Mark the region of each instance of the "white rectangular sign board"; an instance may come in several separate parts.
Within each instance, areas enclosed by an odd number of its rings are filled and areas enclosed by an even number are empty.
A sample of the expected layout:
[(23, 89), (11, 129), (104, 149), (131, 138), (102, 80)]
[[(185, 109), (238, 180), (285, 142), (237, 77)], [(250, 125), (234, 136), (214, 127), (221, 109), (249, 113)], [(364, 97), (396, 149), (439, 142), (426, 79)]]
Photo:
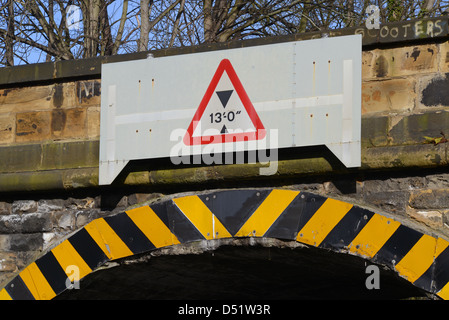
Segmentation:
[(110, 184), (130, 160), (171, 157), (173, 164), (179, 164), (182, 156), (219, 154), (231, 151), (264, 150), (319, 145), (326, 145), (346, 167), (360, 167), (361, 103), (361, 53), (362, 39), (360, 35), (347, 36), (281, 43), (215, 51), (170, 56), (123, 62), (102, 64), (102, 77), (99, 180), (100, 185)]

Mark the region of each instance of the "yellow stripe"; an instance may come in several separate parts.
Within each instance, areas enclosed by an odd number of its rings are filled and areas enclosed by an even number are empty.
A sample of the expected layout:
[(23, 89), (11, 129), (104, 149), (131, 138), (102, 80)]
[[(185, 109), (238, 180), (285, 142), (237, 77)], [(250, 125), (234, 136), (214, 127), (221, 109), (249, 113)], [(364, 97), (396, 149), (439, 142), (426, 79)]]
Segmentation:
[(436, 239), (432, 237), (427, 235), (423, 235), (420, 239), (412, 248), (399, 262), (395, 267), (398, 272), (403, 276), (407, 278), (412, 283), (415, 281), (430, 267), (434, 260), (434, 254), (436, 251)]
[[(56, 259), (62, 268), (67, 274), (71, 281), (77, 280), (81, 279), (93, 271), (91, 269), (88, 265), (68, 240), (66, 240), (51, 250)], [(79, 269), (79, 279), (74, 279), (75, 275), (68, 267), (74, 265)]]
[(439, 296), (443, 299), (445, 300), (449, 300), (449, 282), (436, 294)]
[(321, 243), (329, 233), (353, 206), (351, 204), (328, 198), (300, 231), (297, 237), (297, 241), (316, 246), (319, 246)]
[(397, 229), (400, 225), (400, 223), (392, 219), (376, 214), (375, 213), (365, 226), (353, 240), (349, 246), (350, 252), (369, 257), (374, 257), (379, 250), (393, 234)]
[(103, 251), (109, 259), (116, 259), (132, 255), (134, 254), (132, 252), (114, 231), (107, 223), (103, 218), (98, 218), (85, 226), (85, 230), (89, 233), (94, 240)]
[(151, 242), (158, 248), (171, 245), (180, 243), (176, 236), (172, 233), (156, 214), (149, 206), (145, 206), (138, 208), (127, 211), (126, 213)]
[(435, 258), (437, 257), (449, 246), (449, 242), (441, 238), (437, 238), (437, 243), (436, 247)]
[(0, 300), (12, 300), (11, 296), (10, 296), (6, 290), (7, 289), (4, 289), (0, 290)]
[[(449, 243), (449, 242), (441, 238), (438, 238), (437, 241), (437, 245), (436, 249), (435, 258), (437, 257), (448, 247)], [(443, 299), (445, 300), (449, 300), (449, 282), (436, 294), (439, 296)]]
[(222, 224), (209, 209), (201, 200), (198, 196), (194, 195), (195, 196), (188, 196), (180, 198), (174, 199), (173, 200), (178, 207), (191, 222), (206, 239), (211, 240), (209, 239), (232, 237), (231, 235)]
[(33, 296), (36, 300), (49, 300), (56, 296), (56, 295), (44, 276), (39, 269), (37, 265), (33, 262), (25, 269), (20, 273), (20, 276), (27, 287), (30, 291)]
[(299, 193), (299, 191), (283, 190), (272, 190), (267, 197), (236, 234), (236, 236), (263, 236), (271, 226), (287, 207)]

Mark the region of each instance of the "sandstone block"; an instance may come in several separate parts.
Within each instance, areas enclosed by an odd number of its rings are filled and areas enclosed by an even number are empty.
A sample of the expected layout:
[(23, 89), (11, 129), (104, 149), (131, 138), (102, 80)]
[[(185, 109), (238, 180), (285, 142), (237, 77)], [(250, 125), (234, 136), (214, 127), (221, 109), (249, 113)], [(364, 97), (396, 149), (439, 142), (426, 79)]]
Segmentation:
[(87, 110), (87, 137), (90, 139), (99, 139), (100, 135), (100, 106), (92, 106), (94, 107), (89, 107)]
[(15, 88), (3, 89), (0, 90), (0, 104), (2, 107), (2, 112), (29, 112), (42, 111), (51, 109), (53, 105), (51, 101), (52, 97), (53, 86), (49, 85), (47, 86), (36, 86)]
[(101, 80), (90, 80), (86, 81), (76, 81), (76, 89), (77, 101), (78, 105), (83, 106), (96, 105), (100, 105), (101, 101)]
[(56, 109), (52, 111), (51, 128), (52, 134), (55, 139), (59, 139), (78, 138), (82, 138), (86, 137), (87, 133), (86, 120), (86, 108), (72, 108), (70, 109)]
[(20, 113), (16, 114), (16, 142), (21, 142), (42, 141), (46, 140), (50, 138), (51, 118), (51, 112), (47, 111), (40, 112), (28, 112)]
[(4, 114), (0, 114), (0, 144), (9, 144), (14, 142), (15, 120), (15, 115), (10, 113), (6, 113)]
[(428, 44), (424, 45), (405, 46), (391, 49), (377, 49), (373, 50), (374, 58), (373, 69), (371, 72), (371, 76), (375, 78), (406, 76), (419, 73), (437, 72), (438, 68), (438, 46), (435, 44)]
[(389, 134), (394, 144), (400, 145), (401, 144), (421, 144), (427, 141), (425, 137), (436, 138), (441, 137), (441, 133), (448, 134), (447, 130), (449, 122), (449, 112), (445, 111), (439, 111), (437, 112), (429, 112), (407, 116), (401, 119), (393, 126), (389, 132)]
[(424, 224), (429, 227), (435, 229), (440, 229), (443, 225), (443, 215), (440, 211), (436, 210), (419, 210), (411, 208), (407, 208), (407, 215), (413, 219), (414, 220)]
[(75, 86), (75, 82), (68, 82), (66, 83), (60, 83), (53, 85), (52, 89), (50, 102), (53, 109), (64, 108), (74, 108), (76, 101)]
[(423, 190), (412, 191), (409, 202), (410, 207), (417, 209), (429, 210), (434, 209), (449, 209), (449, 189), (427, 189)]
[(439, 62), (439, 70), (442, 72), (449, 72), (449, 42), (445, 42), (441, 44), (439, 44), (439, 47), (440, 57)]
[(363, 200), (368, 203), (375, 206), (388, 213), (397, 214), (405, 214), (406, 210), (406, 206), (408, 202), (409, 196), (409, 191), (388, 191), (386, 190), (381, 192), (376, 192), (364, 194)]
[(362, 85), (362, 114), (366, 114), (379, 112), (398, 111), (409, 111), (413, 109), (415, 104), (415, 82), (414, 78), (408, 78), (404, 79), (396, 79), (383, 81), (365, 82)]

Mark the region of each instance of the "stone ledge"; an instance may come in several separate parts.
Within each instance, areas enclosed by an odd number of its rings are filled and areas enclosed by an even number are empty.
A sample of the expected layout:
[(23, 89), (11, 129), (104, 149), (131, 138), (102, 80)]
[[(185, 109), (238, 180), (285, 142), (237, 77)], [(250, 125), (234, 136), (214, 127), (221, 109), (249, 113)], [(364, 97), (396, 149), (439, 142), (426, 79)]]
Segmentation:
[[(210, 183), (242, 183), (246, 181), (257, 181), (262, 182), (268, 179), (272, 182), (303, 177), (325, 175), (334, 175), (352, 173), (358, 174), (366, 171), (436, 168), (448, 165), (447, 152), (447, 143), (436, 145), (431, 144), (394, 146), (362, 149), (362, 164), (361, 168), (347, 169), (330, 157), (320, 156), (313, 156), (301, 159), (279, 160), (276, 175), (265, 176), (259, 175), (259, 169), (266, 166), (255, 164), (241, 164), (195, 167), (174, 167), (161, 169), (124, 172), (121, 178), (111, 185), (116, 186), (153, 186), (188, 185)], [(6, 173), (0, 174), (0, 192), (40, 191), (49, 190), (65, 190), (98, 187), (98, 166), (94, 167), (58, 169), (52, 170)]]
[(22, 192), (37, 191), (60, 190), (64, 190), (76, 188), (85, 188), (98, 186), (98, 167), (93, 168), (70, 169), (28, 172), (8, 173), (0, 174), (0, 192)]
[(36, 144), (29, 144), (6, 146), (0, 147), (0, 173), (14, 173), (32, 171), (39, 171), (91, 167), (98, 166), (99, 140), (87, 140), (85, 141), (59, 142), (47, 142)]

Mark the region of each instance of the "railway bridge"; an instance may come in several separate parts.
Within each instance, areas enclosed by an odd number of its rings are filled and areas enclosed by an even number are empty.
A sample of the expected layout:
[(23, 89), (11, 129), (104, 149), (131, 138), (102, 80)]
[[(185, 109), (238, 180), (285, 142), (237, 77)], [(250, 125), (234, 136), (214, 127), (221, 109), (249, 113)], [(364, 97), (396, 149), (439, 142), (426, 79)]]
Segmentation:
[[(383, 24), (379, 30), (356, 28), (172, 49), (82, 60), (65, 61), (4, 68), (0, 70), (0, 299), (217, 299), (412, 298), (449, 299), (449, 185), (448, 160), (449, 116), (449, 34), (447, 17)], [(335, 152), (322, 144), (270, 150), (277, 155), (274, 174), (260, 174), (266, 163), (174, 164), (168, 156), (132, 160), (121, 166), (109, 183), (101, 183), (102, 104), (111, 94), (101, 71), (107, 66), (131, 63), (173, 57), (181, 58), (200, 53), (220, 53), (243, 48), (263, 51), (266, 45), (332, 39), (336, 41), (355, 34), (361, 39), (360, 68), (360, 117), (360, 165), (347, 166)], [(324, 129), (316, 122), (314, 136)], [(135, 134), (143, 134), (141, 127), (136, 126)], [(144, 144), (138, 144), (139, 149), (149, 148)], [(117, 99), (132, 100), (128, 95)], [(255, 95), (247, 89), (249, 99)], [(264, 106), (254, 105), (259, 112)]]

